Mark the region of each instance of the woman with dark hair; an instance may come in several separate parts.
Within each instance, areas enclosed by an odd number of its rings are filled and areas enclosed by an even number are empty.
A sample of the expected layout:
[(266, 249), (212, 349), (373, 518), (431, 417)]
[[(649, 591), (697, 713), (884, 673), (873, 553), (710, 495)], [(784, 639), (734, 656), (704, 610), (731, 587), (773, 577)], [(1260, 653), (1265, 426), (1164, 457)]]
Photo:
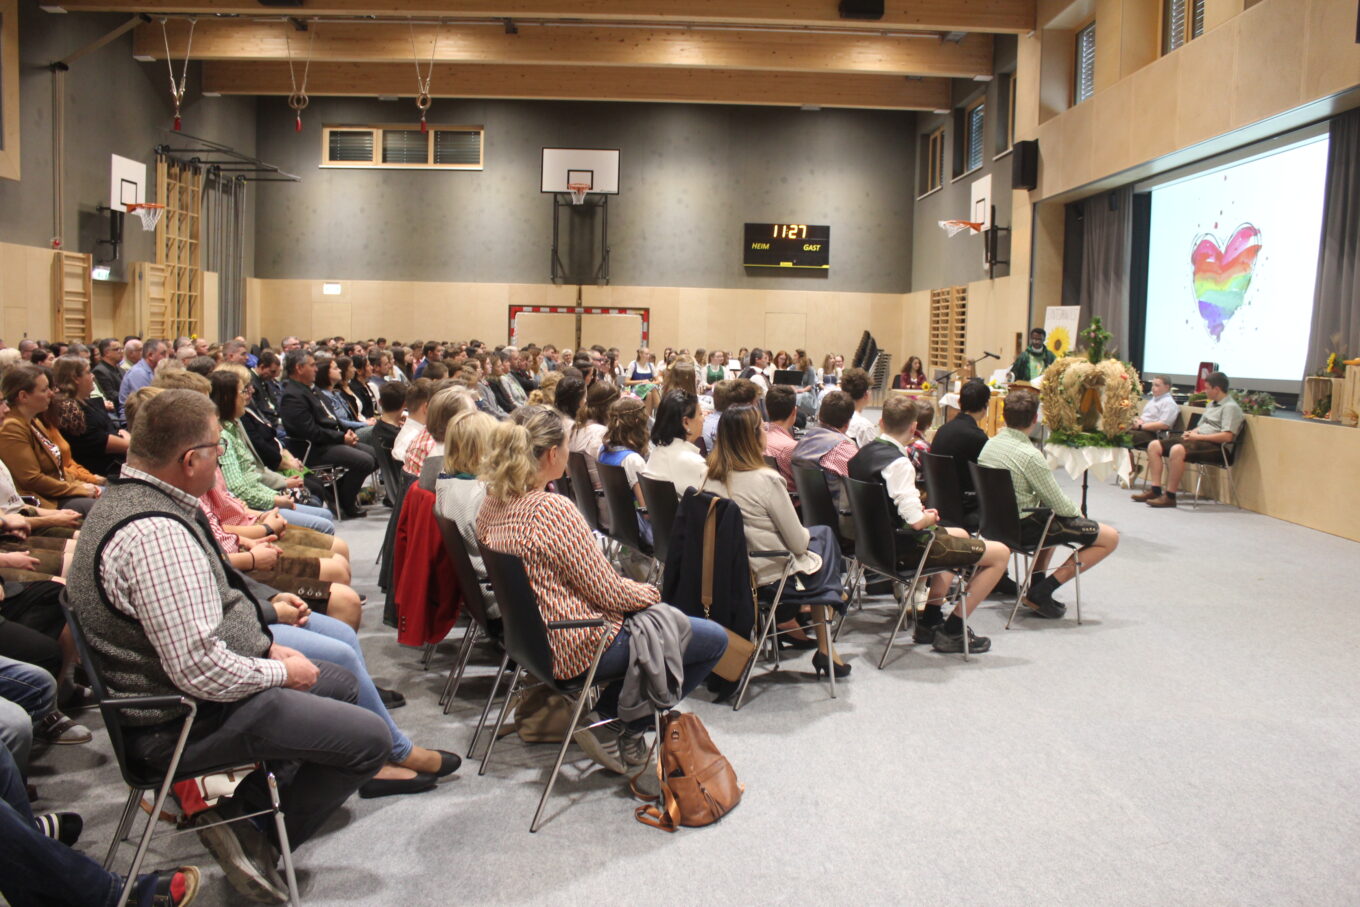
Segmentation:
[(926, 381), (922, 360), (915, 355), (909, 357), (898, 375), (893, 378), (892, 389), (921, 389)]
[(291, 492), (304, 486), (301, 476), (289, 477), (265, 468), (241, 424), (248, 402), (254, 391), (253, 384), (236, 372), (237, 367), (223, 366), (211, 373), (212, 388), (210, 396), (217, 408), (225, 452), (218, 459), (228, 490), (253, 510), (266, 511), (277, 508), (279, 514), (288, 524), (334, 535), (335, 527), (328, 510), (297, 502)]
[(696, 395), (673, 389), (662, 397), (651, 432), (652, 447), (643, 474), (651, 478), (673, 482), (678, 495), (683, 495), (687, 489), (701, 487), (706, 469), (706, 463), (695, 442), (702, 435), (703, 415)]
[(57, 390), (43, 419), (48, 425), (56, 425), (68, 442), (74, 460), (94, 474), (105, 476), (123, 462), (129, 443), (128, 433), (117, 429), (102, 402), (92, 397), (95, 379), (88, 361), (85, 357), (66, 355), (57, 359), (53, 368), (53, 383)]
[(322, 401), (343, 429), (356, 430), (368, 427), (368, 423), (357, 419), (357, 413), (351, 407), (349, 398), (341, 389), (344, 385), (340, 360), (326, 356), (319, 356), (315, 358), (316, 371), (315, 386)]
[(0, 426), (0, 457), (10, 469), (18, 494), (36, 496), (44, 508), (57, 507), (74, 510), (83, 515), (88, 513), (107, 480), (89, 472), (72, 459), (63, 439), (58, 443), (59, 429), (44, 424), (40, 417), (48, 410), (51, 399), (48, 376), (38, 367), (25, 365), (10, 368), (0, 380), (0, 392), (10, 407), (9, 414)]
[[(794, 629), (795, 607), (810, 603), (817, 640), (812, 664), (819, 675), (834, 670), (837, 680), (850, 674), (850, 668), (835, 652), (828, 628), (832, 610), (844, 611), (840, 549), (830, 526), (804, 527), (797, 516), (781, 475), (764, 462), (765, 430), (759, 411), (753, 405), (736, 405), (724, 411), (719, 421), (716, 444), (708, 459), (708, 474), (701, 489), (735, 501), (741, 510), (748, 546), (752, 550), (789, 550), (794, 556), (795, 573), (785, 586), (781, 604), (782, 629)], [(751, 562), (759, 586), (778, 582), (783, 570), (783, 558), (753, 558)]]
[(573, 426), (577, 420), (586, 391), (585, 383), (578, 370), (569, 367), (563, 371), (563, 376), (556, 386), (554, 396), (554, 406), (569, 424)]
[(618, 386), (608, 381), (596, 381), (587, 391), (585, 401), (578, 414), (575, 427), (570, 436), (570, 451), (584, 453), (595, 491), (602, 490), (596, 463), (604, 444), (610, 405), (621, 397)]

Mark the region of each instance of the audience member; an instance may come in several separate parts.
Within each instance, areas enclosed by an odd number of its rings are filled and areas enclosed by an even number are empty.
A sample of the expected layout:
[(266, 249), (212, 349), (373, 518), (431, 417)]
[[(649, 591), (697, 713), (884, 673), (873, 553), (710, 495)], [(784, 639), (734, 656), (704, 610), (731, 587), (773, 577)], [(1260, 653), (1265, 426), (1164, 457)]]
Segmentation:
[[(560, 415), (546, 407), (526, 406), (515, 413), (515, 420), (498, 425), (484, 469), (488, 489), (477, 522), (477, 537), (485, 548), (521, 557), (545, 621), (603, 619), (606, 626), (548, 631), (556, 678), (577, 678), (587, 671), (601, 639), (607, 644), (596, 675), (606, 682), (594, 709), (601, 720), (611, 722), (573, 735), (594, 759), (614, 771), (623, 772), (624, 764), (638, 766), (645, 763), (647, 750), (643, 735), (652, 722), (650, 716), (625, 723), (612, 723), (618, 718), (619, 696), (629, 659), (630, 631), (625, 620), (630, 614), (659, 604), (657, 587), (623, 578), (609, 565), (580, 513), (565, 496), (546, 492), (546, 485), (562, 477), (568, 458), (567, 438)], [(708, 676), (727, 648), (726, 630), (709, 620), (685, 617), (690, 633), (681, 658), (683, 666), (682, 699)]]
[(430, 400), (434, 392), (434, 383), (424, 378), (414, 380), (408, 384), (405, 400), (406, 418), (398, 432), (392, 448), (392, 456), (398, 463), (404, 463), (407, 453), (412, 442), (424, 431)]
[(0, 382), (0, 394), (9, 406), (9, 413), (0, 427), (0, 457), (8, 466), (19, 493), (36, 496), (43, 507), (75, 510), (82, 514), (88, 513), (107, 480), (90, 473), (72, 460), (69, 453), (63, 454), (64, 439), (59, 442), (57, 429), (42, 422), (40, 416), (48, 411), (52, 398), (47, 375), (35, 366), (16, 366), (5, 373)]
[(358, 503), (358, 493), (367, 478), (377, 467), (376, 457), (369, 448), (360, 446), (353, 430), (343, 430), (329, 413), (313, 387), (316, 371), (315, 361), (311, 355), (302, 350), (295, 350), (286, 357), (284, 369), (287, 379), (280, 407), (281, 419), (289, 437), (311, 445), (307, 458), (309, 463), (332, 465), (344, 468), (346, 472), (337, 482), (341, 513), (337, 516), (350, 517), (363, 516)]
[[(617, 385), (611, 382), (597, 380), (588, 390), (574, 429), (570, 434), (569, 451), (584, 454), (590, 475), (596, 491), (602, 490), (597, 467), (597, 461), (603, 446), (607, 428), (609, 408), (621, 395)], [(608, 514), (602, 514), (603, 519), (608, 522)]]
[(850, 368), (844, 370), (840, 380), (840, 389), (849, 395), (854, 405), (854, 411), (845, 433), (861, 448), (876, 439), (879, 433), (877, 426), (861, 414), (869, 402), (869, 390), (871, 382), (869, 374), (863, 368)]
[(704, 452), (711, 452), (716, 442), (717, 427), (722, 413), (729, 407), (735, 405), (754, 405), (760, 396), (760, 387), (746, 378), (728, 378), (714, 386), (712, 395), (714, 410), (705, 416), (702, 438)]
[(776, 385), (770, 389), (764, 400), (767, 418), (764, 456), (775, 458), (778, 471), (785, 481), (787, 489), (791, 494), (796, 493), (792, 469), (793, 452), (797, 444), (792, 434), (797, 418), (797, 395), (793, 388), (785, 385)]
[(651, 448), (643, 474), (650, 478), (672, 482), (678, 496), (683, 496), (686, 490), (701, 486), (706, 468), (704, 457), (694, 443), (702, 434), (703, 418), (697, 396), (677, 390), (671, 390), (662, 397), (650, 432)]
[[(239, 574), (225, 562), (201, 516), (197, 500), (214, 486), (221, 441), (212, 402), (198, 393), (170, 389), (145, 402), (134, 422), (127, 465), (119, 482), (85, 524), (71, 570), (70, 601), (86, 632), (93, 654), (113, 696), (188, 695), (199, 702), (199, 713), (179, 766), (182, 772), (234, 762), (251, 763), (274, 759), (292, 762), (297, 770), (279, 776), (289, 839), (294, 849), (306, 843), (329, 815), (384, 765), (392, 744), (383, 720), (358, 707), (355, 677), (330, 663), (315, 664), (296, 651), (273, 642), (261, 614), (261, 606)], [(269, 807), (263, 769), (257, 769), (213, 808), (196, 814), (194, 822), (231, 882), (245, 896), (283, 901), (287, 894), (276, 869), (278, 846), (250, 822), (217, 823)], [(151, 708), (125, 711), (126, 741), (131, 756), (163, 768), (179, 736), (180, 709)], [(311, 362), (295, 362), (289, 379), (310, 378)]]
[(842, 483), (834, 476), (848, 476), (848, 463), (858, 451), (856, 444), (845, 433), (855, 412), (853, 400), (846, 391), (838, 390), (827, 393), (821, 402), (817, 424), (809, 428), (796, 445), (792, 457), (793, 465), (814, 465), (826, 472), (833, 499), (839, 502)]
[(113, 415), (115, 419), (120, 417), (121, 413), (119, 406), (119, 391), (124, 373), (120, 367), (124, 357), (123, 345), (115, 338), (110, 337), (99, 340), (96, 346), (98, 359), (92, 368), (99, 393), (106, 405), (105, 409)]
[[(1081, 517), (1078, 507), (1059, 489), (1045, 458), (1029, 440), (1028, 433), (1037, 422), (1038, 396), (1027, 389), (1017, 389), (1007, 395), (1004, 407), (1005, 427), (986, 443), (978, 458), (978, 465), (1009, 470), (1011, 474), (1017, 505), (1021, 514), (1021, 538), (1026, 545), (1038, 544), (1051, 510), (1052, 521), (1047, 540), (1054, 543), (1071, 542), (1079, 544), (1083, 572), (1087, 572), (1114, 551), (1120, 539), (1115, 528)], [(1055, 599), (1052, 593), (1075, 576), (1075, 556), (1050, 574), (1044, 575), (1054, 548), (1049, 547), (1038, 553), (1034, 561), (1032, 582), (1023, 602), (1033, 613), (1046, 618), (1060, 618), (1066, 613), (1065, 605)]]

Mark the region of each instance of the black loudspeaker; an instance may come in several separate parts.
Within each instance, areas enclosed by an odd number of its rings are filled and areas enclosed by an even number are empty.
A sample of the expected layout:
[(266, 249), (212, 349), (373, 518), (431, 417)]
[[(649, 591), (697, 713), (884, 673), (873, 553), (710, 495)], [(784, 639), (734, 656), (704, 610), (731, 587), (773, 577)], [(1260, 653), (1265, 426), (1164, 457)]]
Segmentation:
[(849, 19), (878, 20), (883, 18), (884, 12), (884, 0), (839, 0), (839, 14), (841, 18)]
[(1038, 140), (1028, 140), (1018, 141), (1014, 144), (1012, 155), (1012, 189), (1032, 190), (1037, 188), (1038, 174)]

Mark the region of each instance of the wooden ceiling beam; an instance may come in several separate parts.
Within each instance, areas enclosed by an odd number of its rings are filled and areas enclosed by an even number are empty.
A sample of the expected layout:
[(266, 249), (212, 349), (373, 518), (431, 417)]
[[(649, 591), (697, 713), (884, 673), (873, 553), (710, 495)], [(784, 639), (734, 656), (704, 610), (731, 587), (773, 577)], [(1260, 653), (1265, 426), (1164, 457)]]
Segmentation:
[(1035, 28), (1035, 0), (887, 0), (882, 20), (840, 19), (834, 0), (496, 0), (309, 0), (300, 8), (267, 8), (252, 0), (52, 0), (68, 12), (95, 11), (144, 12), (154, 15), (194, 14), (215, 15), (375, 16), (381, 18), (528, 18), (650, 22), (673, 25), (679, 22), (849, 28), (877, 31), (921, 29), (939, 31), (982, 32), (1024, 34)]
[[(992, 36), (970, 34), (955, 44), (933, 36), (920, 38), (762, 31), (737, 31), (520, 25), (517, 34), (507, 34), (501, 26), (477, 25), (415, 26), (384, 23), (312, 23), (313, 36), (296, 31), (289, 23), (240, 20), (199, 20), (189, 41), (189, 22), (177, 20), (167, 23), (171, 59), (182, 60), (187, 48), (199, 60), (288, 60), (290, 51), (298, 63), (309, 53), (314, 62), (411, 62), (413, 44), (423, 62), (435, 51), (439, 62), (598, 66), (649, 66), (953, 77), (992, 75)], [(136, 29), (134, 53), (164, 60), (166, 40), (158, 23)]]
[[(944, 109), (950, 105), (950, 81), (943, 79), (910, 79), (894, 76), (764, 72), (677, 68), (667, 69), (616, 67), (518, 66), (483, 64), (436, 64), (431, 85), (433, 97), (661, 102), (913, 110)], [(307, 85), (309, 96), (377, 97), (386, 96), (415, 97), (415, 74), (411, 64), (312, 63)], [(203, 65), (203, 92), (233, 95), (289, 95), (291, 86), (287, 63), (206, 61)]]

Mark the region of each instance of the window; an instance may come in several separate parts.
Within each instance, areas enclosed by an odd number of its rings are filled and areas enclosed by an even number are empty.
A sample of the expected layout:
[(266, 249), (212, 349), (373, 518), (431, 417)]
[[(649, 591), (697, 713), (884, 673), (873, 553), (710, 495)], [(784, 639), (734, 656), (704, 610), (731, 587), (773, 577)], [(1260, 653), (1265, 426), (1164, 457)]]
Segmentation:
[(966, 108), (964, 118), (964, 146), (963, 173), (979, 168), (983, 160), (983, 139), (985, 116), (985, 97)]
[(1076, 39), (1074, 93), (1073, 103), (1077, 104), (1089, 98), (1094, 92), (1095, 57), (1096, 47), (1096, 26), (1094, 21), (1077, 32)]
[(1015, 142), (1016, 122), (1016, 74), (1011, 74), (1007, 77), (1006, 86), (1006, 94), (1007, 102), (1005, 136), (1005, 150), (1013, 147)]
[(920, 181), (919, 194), (924, 195), (941, 188), (943, 181), (944, 147), (944, 127), (940, 127), (927, 135), (921, 137)]
[(1164, 38), (1164, 52), (1169, 52), (1202, 35), (1204, 27), (1204, 12), (1205, 0), (1166, 0)]
[(405, 125), (394, 126), (327, 126), (322, 129), (323, 152), (322, 167), (388, 168), (399, 169), (483, 169), (483, 131), (481, 126), (430, 126), (426, 133)]

